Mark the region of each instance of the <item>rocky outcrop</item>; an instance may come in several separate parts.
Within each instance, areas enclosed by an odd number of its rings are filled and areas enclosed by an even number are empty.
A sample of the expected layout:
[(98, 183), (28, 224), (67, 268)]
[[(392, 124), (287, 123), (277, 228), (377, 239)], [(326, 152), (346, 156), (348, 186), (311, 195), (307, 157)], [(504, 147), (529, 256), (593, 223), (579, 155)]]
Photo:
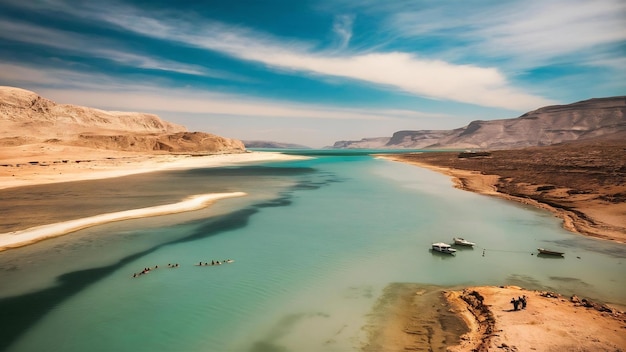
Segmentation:
[[(527, 113), (517, 118), (484, 121), (480, 120), (474, 121), (464, 127), (451, 130), (421, 130), (396, 132), (385, 144), (373, 145), (364, 141), (374, 139), (364, 139), (360, 141), (343, 141), (335, 143), (334, 148), (401, 148), (424, 149), (505, 149), (550, 145), (567, 141), (590, 139), (618, 133), (626, 131), (626, 96), (592, 99), (566, 105), (560, 105), (544, 107)], [(378, 138), (379, 142), (383, 142), (384, 138)]]
[(153, 114), (130, 112), (107, 111), (86, 107), (64, 104), (57, 104), (30, 91), (12, 87), (0, 87), (0, 146), (12, 146), (37, 143), (49, 143), (103, 149), (142, 152), (209, 153), (244, 152), (246, 146), (240, 141), (202, 132), (188, 132), (184, 126), (165, 121)]

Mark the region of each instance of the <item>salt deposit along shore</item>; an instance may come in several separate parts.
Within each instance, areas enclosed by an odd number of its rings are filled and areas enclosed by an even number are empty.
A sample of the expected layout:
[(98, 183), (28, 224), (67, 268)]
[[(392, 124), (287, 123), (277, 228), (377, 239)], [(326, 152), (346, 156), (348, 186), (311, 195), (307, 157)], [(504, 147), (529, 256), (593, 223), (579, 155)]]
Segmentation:
[(243, 192), (231, 192), (229, 193), (219, 193), (195, 195), (177, 203), (156, 206), (104, 214), (52, 224), (39, 226), (23, 230), (0, 234), (0, 251), (27, 245), (51, 238), (63, 235), (83, 229), (101, 224), (118, 221), (190, 211), (201, 209), (220, 199), (243, 196), (247, 194)]
[[(165, 170), (219, 167), (251, 163), (305, 159), (306, 157), (293, 156), (271, 152), (254, 152), (195, 156), (189, 155), (150, 155), (108, 151), (99, 152), (90, 151), (86, 154), (73, 154), (71, 159), (57, 153), (34, 156), (14, 156), (9, 160), (3, 158), (0, 170), (0, 189), (65, 182), (111, 178)], [(39, 226), (17, 231), (0, 234), (0, 251), (27, 245), (89, 227), (109, 222), (190, 211), (203, 208), (220, 199), (232, 197), (245, 196), (244, 192), (231, 192), (194, 195), (180, 202), (176, 203), (104, 214)], [(33, 160), (28, 163), (23, 160)]]

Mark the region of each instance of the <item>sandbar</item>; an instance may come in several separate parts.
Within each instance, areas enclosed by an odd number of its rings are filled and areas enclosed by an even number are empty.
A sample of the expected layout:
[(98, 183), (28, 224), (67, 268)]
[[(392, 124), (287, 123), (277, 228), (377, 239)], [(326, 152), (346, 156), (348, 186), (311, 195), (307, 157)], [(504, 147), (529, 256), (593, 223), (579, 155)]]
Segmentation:
[[(104, 179), (159, 171), (219, 167), (247, 164), (307, 159), (307, 157), (288, 155), (276, 152), (250, 152), (226, 154), (197, 155), (183, 154), (151, 154), (89, 149), (76, 147), (39, 145), (0, 148), (0, 189), (65, 182)], [(0, 251), (23, 246), (47, 239), (108, 222), (196, 210), (207, 206), (219, 199), (246, 195), (242, 192), (193, 195), (178, 203), (114, 212), (33, 227), (21, 230), (0, 234)]]
[(0, 251), (27, 245), (47, 239), (63, 235), (90, 227), (111, 222), (154, 216), (197, 210), (208, 206), (217, 200), (234, 197), (245, 196), (245, 192), (231, 192), (227, 193), (221, 193), (203, 194), (191, 196), (181, 202), (130, 210), (109, 213), (51, 224), (34, 227), (23, 230), (0, 234)]

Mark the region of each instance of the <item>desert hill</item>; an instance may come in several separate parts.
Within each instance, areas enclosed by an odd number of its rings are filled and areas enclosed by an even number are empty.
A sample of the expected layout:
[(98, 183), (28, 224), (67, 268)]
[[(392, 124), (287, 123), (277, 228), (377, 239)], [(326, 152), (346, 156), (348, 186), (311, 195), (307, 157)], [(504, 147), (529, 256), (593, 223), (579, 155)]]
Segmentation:
[(64, 104), (58, 104), (42, 97), (33, 92), (13, 87), (0, 87), (0, 147), (32, 146), (37, 144), (73, 147), (79, 147), (99, 150), (103, 149), (130, 152), (210, 153), (231, 153), (246, 151), (243, 142), (203, 132), (188, 132), (185, 127), (161, 120), (157, 115), (133, 112), (105, 111), (93, 108)]
[(626, 96), (614, 97), (592, 99), (566, 105), (547, 106), (524, 114), (517, 118), (482, 121), (482, 120), (473, 121), (466, 126), (451, 130), (424, 130), (398, 131), (390, 137), (366, 138), (359, 141), (337, 141), (332, 148), (361, 148), (462, 149), (507, 149), (549, 145), (569, 141), (596, 138), (626, 131)]

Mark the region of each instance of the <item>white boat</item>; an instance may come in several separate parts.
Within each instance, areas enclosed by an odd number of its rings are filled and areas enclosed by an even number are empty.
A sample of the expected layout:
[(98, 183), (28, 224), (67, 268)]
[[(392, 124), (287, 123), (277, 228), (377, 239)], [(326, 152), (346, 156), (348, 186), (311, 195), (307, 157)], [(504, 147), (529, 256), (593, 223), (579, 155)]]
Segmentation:
[(471, 247), (475, 245), (475, 243), (469, 241), (463, 238), (458, 237), (454, 237), (453, 240), (455, 245), (466, 246), (467, 246)]
[(452, 248), (450, 245), (445, 243), (440, 242), (438, 243), (433, 243), (432, 245), (432, 249), (435, 251), (442, 252), (440, 253), (454, 254), (456, 251), (456, 249)]

